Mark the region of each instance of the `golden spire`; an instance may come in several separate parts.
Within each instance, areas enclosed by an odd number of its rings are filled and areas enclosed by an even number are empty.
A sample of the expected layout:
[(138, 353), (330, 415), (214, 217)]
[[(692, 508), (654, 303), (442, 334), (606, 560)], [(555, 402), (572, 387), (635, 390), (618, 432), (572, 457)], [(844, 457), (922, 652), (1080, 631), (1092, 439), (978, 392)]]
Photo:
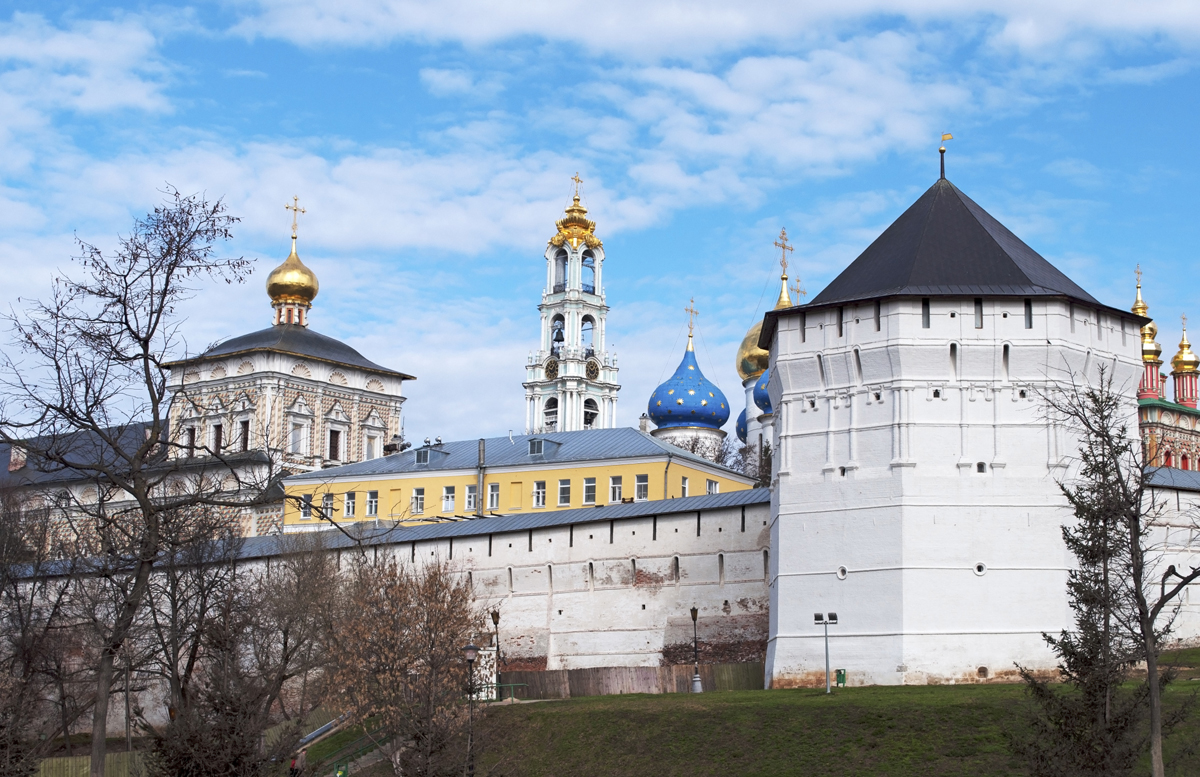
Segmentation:
[(271, 272), (267, 279), (267, 291), (274, 305), (285, 303), (298, 303), (308, 307), (319, 291), (319, 284), (314, 273), (299, 260), (296, 245), (297, 239), (298, 215), (307, 211), (298, 205), (298, 196), (294, 196), (292, 204), (285, 204), (285, 209), (293, 211), (292, 232), (292, 245), (291, 252), (285, 261)]
[(1136, 288), (1136, 298), (1131, 310), (1134, 314), (1145, 317), (1148, 311), (1148, 307), (1142, 298), (1141, 287), (1141, 280), (1142, 274), (1140, 268), (1140, 264), (1136, 266), (1135, 274), (1137, 279)]
[(693, 351), (693, 342), (694, 318), (698, 315), (698, 311), (694, 307), (694, 297), (690, 300), (689, 305), (685, 310), (689, 316), (689, 333), (687, 347), (686, 351)]
[(1186, 333), (1186, 315), (1181, 316), (1183, 330), (1178, 352), (1172, 360), (1172, 374), (1197, 372), (1200, 367), (1200, 358), (1191, 349)]
[(791, 307), (792, 303), (788, 293), (787, 280), (788, 252), (794, 252), (794, 247), (788, 244), (786, 229), (781, 229), (779, 240), (774, 241), (773, 245), (781, 250), (780, 264), (782, 269), (781, 278), (781, 290), (775, 308), (777, 310)]
[[(1162, 347), (1156, 342), (1157, 327), (1154, 321), (1150, 321), (1141, 328), (1142, 356), (1144, 362), (1161, 364)], [(1133, 313), (1142, 317), (1148, 317), (1148, 306), (1143, 299), (1141, 291), (1141, 276), (1140, 263), (1135, 270), (1137, 281), (1137, 289), (1135, 302), (1131, 309)]]
[(573, 249), (578, 249), (580, 243), (584, 243), (590, 248), (596, 248), (602, 245), (601, 241), (595, 237), (595, 223), (586, 218), (587, 209), (581, 205), (580, 196), (580, 188), (582, 181), (577, 172), (571, 179), (575, 186), (572, 204), (565, 209), (565, 216), (556, 222), (557, 232), (549, 241), (551, 245), (560, 246), (569, 241)]

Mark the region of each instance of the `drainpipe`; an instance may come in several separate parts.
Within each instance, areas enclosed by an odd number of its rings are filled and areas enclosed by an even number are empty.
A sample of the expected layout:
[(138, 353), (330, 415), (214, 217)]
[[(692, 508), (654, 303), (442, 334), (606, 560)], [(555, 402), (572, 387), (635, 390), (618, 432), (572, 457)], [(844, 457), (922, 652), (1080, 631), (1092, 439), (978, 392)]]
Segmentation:
[(485, 455), (485, 438), (480, 438), (478, 442), (477, 490), (476, 499), (476, 515), (482, 517), (484, 513), (483, 505), (485, 496), (484, 491)]
[(669, 468), (673, 457), (673, 453), (668, 453), (668, 458), (666, 466), (664, 470), (664, 494), (663, 498), (666, 499), (670, 498), (668, 492), (668, 480)]

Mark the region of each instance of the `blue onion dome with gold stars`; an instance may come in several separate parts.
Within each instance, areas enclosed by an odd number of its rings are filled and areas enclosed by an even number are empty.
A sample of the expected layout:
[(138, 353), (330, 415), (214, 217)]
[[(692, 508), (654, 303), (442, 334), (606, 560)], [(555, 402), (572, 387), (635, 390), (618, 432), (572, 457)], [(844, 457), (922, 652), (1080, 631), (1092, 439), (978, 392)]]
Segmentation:
[(726, 397), (718, 387), (703, 376), (695, 358), (691, 333), (683, 359), (673, 375), (655, 390), (648, 404), (648, 414), (652, 422), (659, 428), (682, 427), (700, 427), (718, 429), (726, 423), (730, 414)]
[(748, 435), (747, 420), (746, 410), (744, 408), (740, 413), (736, 420), (736, 434), (738, 438), (742, 443), (746, 443)]
[(773, 410), (767, 388), (768, 383), (770, 376), (770, 371), (768, 367), (764, 372), (759, 375), (756, 381), (753, 391), (753, 396), (754, 402), (764, 414), (772, 414)]

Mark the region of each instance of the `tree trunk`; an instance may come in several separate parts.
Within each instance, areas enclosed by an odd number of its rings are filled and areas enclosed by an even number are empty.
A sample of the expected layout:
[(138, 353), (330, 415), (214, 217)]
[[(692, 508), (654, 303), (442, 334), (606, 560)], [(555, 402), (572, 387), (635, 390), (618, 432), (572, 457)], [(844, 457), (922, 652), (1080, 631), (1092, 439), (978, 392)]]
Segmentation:
[(1157, 655), (1152, 623), (1144, 621), (1147, 673), (1150, 713), (1150, 748), (1152, 777), (1164, 777), (1164, 767), (1162, 737), (1162, 715), (1161, 692), (1158, 676)]
[(96, 675), (96, 691), (93, 714), (90, 777), (105, 777), (105, 765), (108, 709), (111, 692), (115, 652), (110, 645), (102, 651)]

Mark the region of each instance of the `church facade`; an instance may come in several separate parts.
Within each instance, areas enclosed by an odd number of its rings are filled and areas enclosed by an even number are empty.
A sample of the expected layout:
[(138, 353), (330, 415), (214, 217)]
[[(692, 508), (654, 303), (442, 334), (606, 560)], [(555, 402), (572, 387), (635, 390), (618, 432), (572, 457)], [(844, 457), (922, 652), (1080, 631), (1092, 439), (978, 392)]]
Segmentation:
[[(179, 456), (197, 459), (258, 451), (265, 454), (277, 470), (300, 472), (382, 457), (388, 447), (397, 447), (402, 428), (403, 382), (414, 377), (372, 362), (346, 344), (310, 329), (309, 316), (319, 285), (315, 274), (299, 260), (294, 219), (291, 251), (287, 259), (267, 277), (266, 290), (271, 301), (272, 324), (267, 328), (226, 340), (196, 356), (167, 364), (173, 396), (170, 412), (170, 429)], [(244, 533), (250, 536), (278, 531), (281, 527), (282, 500), (243, 518)]]

